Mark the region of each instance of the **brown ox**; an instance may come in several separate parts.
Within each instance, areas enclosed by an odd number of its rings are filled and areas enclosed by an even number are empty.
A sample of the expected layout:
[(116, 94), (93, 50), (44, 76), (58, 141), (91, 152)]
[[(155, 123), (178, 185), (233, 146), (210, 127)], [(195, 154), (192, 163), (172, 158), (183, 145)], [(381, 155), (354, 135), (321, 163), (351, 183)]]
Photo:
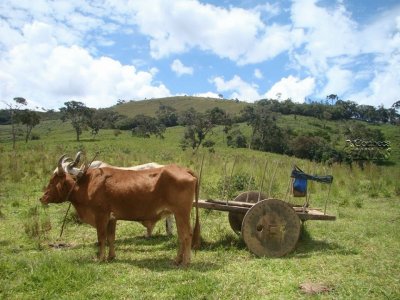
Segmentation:
[[(108, 164), (102, 161), (94, 161), (90, 163), (89, 168), (102, 168), (107, 167), (124, 170), (139, 170), (159, 168), (164, 166), (154, 162), (138, 165), (130, 167), (119, 167)], [(61, 163), (63, 170), (74, 176), (78, 176), (82, 173), (82, 169), (75, 166), (79, 163), (82, 152), (80, 150), (73, 161), (71, 158), (64, 158)], [(167, 217), (165, 219), (166, 231), (167, 235), (172, 235), (173, 229), (173, 219), (170, 213), (165, 212), (163, 216)], [(146, 228), (146, 237), (151, 237), (153, 230), (155, 226), (156, 222), (149, 220), (139, 222)], [(57, 171), (57, 167), (54, 172), (55, 174)]]
[(62, 166), (63, 157), (61, 157), (58, 164), (58, 170), (52, 176), (43, 196), (39, 200), (44, 204), (70, 201), (75, 208), (81, 220), (95, 227), (97, 232), (99, 247), (98, 260), (105, 260), (105, 246), (107, 241), (109, 246), (108, 259), (113, 259), (115, 255), (114, 243), (117, 220), (150, 221), (157, 222), (165, 212), (172, 212), (175, 218), (179, 242), (178, 254), (175, 263), (185, 265), (189, 264), (191, 256), (191, 245), (196, 246), (200, 244), (200, 229), (197, 205), (196, 206), (196, 221), (192, 239), (192, 232), (190, 222), (190, 215), (194, 197), (198, 202), (198, 180), (192, 171), (175, 165), (169, 165), (159, 168), (135, 171), (131, 170), (124, 170), (106, 167), (95, 169), (87, 168), (76, 182), (73, 176), (65, 172)]

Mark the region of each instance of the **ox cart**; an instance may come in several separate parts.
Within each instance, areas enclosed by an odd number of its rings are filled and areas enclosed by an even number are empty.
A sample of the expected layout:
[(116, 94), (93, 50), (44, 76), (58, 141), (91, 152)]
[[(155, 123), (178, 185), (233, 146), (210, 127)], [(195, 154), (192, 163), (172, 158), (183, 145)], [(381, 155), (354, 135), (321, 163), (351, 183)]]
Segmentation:
[[(295, 205), (283, 200), (273, 198), (269, 198), (261, 192), (254, 191), (244, 192), (231, 201), (211, 200), (198, 200), (198, 207), (201, 208), (228, 212), (229, 223), (231, 227), (237, 234), (241, 235), (249, 250), (257, 256), (282, 257), (294, 250), (298, 241), (303, 223), (309, 220), (334, 221), (337, 217), (326, 214), (326, 208), (330, 192), (330, 188), (333, 181), (333, 176), (313, 176), (305, 173), (295, 166), (291, 173), (291, 177), (286, 199), (289, 193), (296, 197), (305, 197), (306, 199), (303, 205)], [(325, 201), (325, 209), (313, 208), (309, 207), (309, 193), (307, 193), (307, 180), (329, 184), (328, 196)]]

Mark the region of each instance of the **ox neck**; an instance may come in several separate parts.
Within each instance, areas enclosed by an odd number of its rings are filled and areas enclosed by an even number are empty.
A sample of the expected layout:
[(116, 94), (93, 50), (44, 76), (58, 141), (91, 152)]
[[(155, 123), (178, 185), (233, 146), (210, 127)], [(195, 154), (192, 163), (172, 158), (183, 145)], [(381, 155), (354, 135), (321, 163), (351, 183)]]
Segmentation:
[(68, 191), (68, 192), (65, 198), (64, 202), (70, 202), (72, 203), (76, 201), (74, 196), (74, 192), (75, 188), (79, 186), (80, 180), (80, 178), (77, 178), (75, 181), (72, 177), (72, 176), (67, 175), (66, 179), (66, 183)]

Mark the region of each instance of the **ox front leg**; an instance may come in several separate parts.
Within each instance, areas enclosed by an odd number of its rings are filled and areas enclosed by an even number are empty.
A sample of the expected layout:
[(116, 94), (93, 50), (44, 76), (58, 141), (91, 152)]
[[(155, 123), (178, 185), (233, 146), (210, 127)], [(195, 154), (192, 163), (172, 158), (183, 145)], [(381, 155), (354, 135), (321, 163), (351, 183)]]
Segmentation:
[(96, 216), (96, 226), (98, 241), (99, 252), (98, 253), (98, 260), (100, 261), (104, 261), (105, 259), (105, 247), (107, 239), (107, 232), (109, 220), (109, 218), (105, 216)]
[(110, 261), (114, 259), (116, 255), (115, 254), (115, 246), (114, 244), (115, 240), (116, 226), (116, 222), (115, 218), (111, 218), (109, 222), (107, 228), (107, 238), (109, 249), (108, 260)]
[(191, 241), (192, 237), (190, 221), (190, 214), (175, 214), (176, 225), (177, 229), (179, 244), (178, 253), (175, 262), (178, 265), (186, 266), (190, 263), (191, 257)]

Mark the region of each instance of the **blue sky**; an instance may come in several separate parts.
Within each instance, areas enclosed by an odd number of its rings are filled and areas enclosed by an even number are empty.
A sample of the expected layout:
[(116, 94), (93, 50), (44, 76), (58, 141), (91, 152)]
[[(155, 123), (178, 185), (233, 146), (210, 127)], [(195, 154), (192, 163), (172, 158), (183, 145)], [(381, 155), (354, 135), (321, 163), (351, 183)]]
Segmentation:
[(120, 100), (138, 100), (179, 95), (187, 95), (217, 97), (220, 93), (226, 98), (253, 102), (261, 98), (288, 99), (302, 103), (306, 98), (323, 99), (330, 94), (336, 94), (342, 99), (364, 104), (389, 107), (400, 98), (400, 2), (392, 0), (320, 0), (269, 1), (247, 0), (223, 1), (173, 0), (109, 0), (99, 1), (1, 0), (0, 5), (0, 108), (17, 96), (25, 97), (32, 107), (60, 109), (67, 100), (83, 101), (89, 107), (108, 107)]

